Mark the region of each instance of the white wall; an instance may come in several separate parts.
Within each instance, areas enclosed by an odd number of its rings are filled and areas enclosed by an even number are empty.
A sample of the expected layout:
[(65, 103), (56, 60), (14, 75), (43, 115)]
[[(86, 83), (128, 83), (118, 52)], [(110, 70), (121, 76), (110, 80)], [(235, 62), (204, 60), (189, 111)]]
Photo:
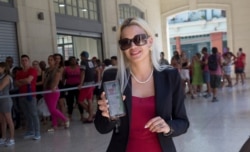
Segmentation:
[[(25, 54), (29, 55), (32, 61), (33, 60), (47, 60), (48, 55), (54, 53), (56, 46), (56, 33), (55, 28), (56, 30), (55, 19), (55, 14), (52, 8), (53, 6), (53, 1), (49, 0), (17, 0), (16, 2), (16, 6), (18, 10), (19, 21), (17, 23), (18, 38), (20, 55)], [(40, 11), (44, 13), (44, 20), (39, 20), (37, 16), (37, 15)]]

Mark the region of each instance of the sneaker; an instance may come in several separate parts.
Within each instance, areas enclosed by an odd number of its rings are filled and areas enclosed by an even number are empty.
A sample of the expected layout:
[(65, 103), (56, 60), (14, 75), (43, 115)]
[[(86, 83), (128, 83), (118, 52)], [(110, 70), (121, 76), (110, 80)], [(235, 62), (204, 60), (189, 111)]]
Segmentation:
[(51, 128), (46, 131), (50, 132), (55, 132), (55, 129), (53, 128)]
[(218, 99), (215, 97), (213, 97), (212, 102), (218, 102)]
[(65, 122), (65, 128), (69, 128), (70, 124), (70, 121), (69, 120)]
[(6, 143), (6, 139), (0, 138), (0, 145), (4, 145)]
[(29, 132), (27, 132), (26, 134), (25, 132), (24, 139), (29, 139), (34, 137), (34, 134)]
[(41, 136), (39, 135), (35, 135), (33, 138), (33, 140), (40, 140), (41, 138)]
[(5, 146), (9, 147), (10, 146), (14, 145), (15, 143), (14, 139), (10, 139), (5, 142)]
[(206, 94), (202, 96), (205, 98), (208, 98), (212, 96), (210, 94)]

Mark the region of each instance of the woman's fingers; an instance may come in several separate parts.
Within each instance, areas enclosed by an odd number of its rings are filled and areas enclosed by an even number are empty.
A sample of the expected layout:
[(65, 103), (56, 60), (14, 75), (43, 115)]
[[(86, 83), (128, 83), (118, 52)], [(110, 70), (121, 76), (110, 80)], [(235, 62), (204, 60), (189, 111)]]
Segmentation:
[(152, 132), (163, 133), (168, 133), (170, 131), (170, 127), (169, 126), (165, 121), (165, 120), (158, 116), (159, 117), (155, 117), (151, 119), (146, 123), (145, 128), (146, 128), (150, 129), (148, 130)]
[(108, 106), (109, 108), (108, 104), (108, 100), (107, 102), (104, 91), (101, 95), (101, 100), (97, 100), (99, 101), (97, 102), (99, 106), (99, 110), (102, 111), (102, 116), (110, 118), (109, 117), (109, 113)]

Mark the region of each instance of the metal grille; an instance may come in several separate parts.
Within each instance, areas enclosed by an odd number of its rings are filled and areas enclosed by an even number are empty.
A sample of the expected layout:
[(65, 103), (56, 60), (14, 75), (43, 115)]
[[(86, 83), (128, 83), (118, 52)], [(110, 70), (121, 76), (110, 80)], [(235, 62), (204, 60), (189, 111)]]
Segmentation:
[(11, 22), (6, 22), (0, 21), (0, 61), (3, 62), (7, 56), (9, 56), (13, 57), (14, 61), (14, 66), (18, 66), (19, 64), (19, 60), (17, 46), (17, 41), (16, 30), (15, 23)]

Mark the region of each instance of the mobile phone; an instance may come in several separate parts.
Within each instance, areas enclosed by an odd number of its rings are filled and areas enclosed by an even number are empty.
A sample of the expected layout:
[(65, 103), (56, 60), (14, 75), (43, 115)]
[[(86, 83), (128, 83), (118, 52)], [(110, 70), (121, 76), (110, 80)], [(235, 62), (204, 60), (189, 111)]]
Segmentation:
[(109, 114), (111, 119), (113, 119), (113, 120), (126, 115), (124, 104), (122, 97), (120, 85), (118, 80), (113, 80), (115, 81), (107, 81), (103, 83), (103, 86), (107, 100), (108, 100), (109, 108)]

